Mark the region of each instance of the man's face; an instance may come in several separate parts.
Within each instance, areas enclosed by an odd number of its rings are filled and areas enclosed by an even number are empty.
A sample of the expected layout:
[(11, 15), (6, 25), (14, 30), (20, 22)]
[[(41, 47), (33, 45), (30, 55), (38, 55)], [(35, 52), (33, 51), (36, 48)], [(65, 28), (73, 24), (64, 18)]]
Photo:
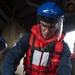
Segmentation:
[(55, 33), (58, 27), (58, 25), (56, 24), (49, 24), (43, 21), (40, 21), (41, 29), (41, 33), (44, 39), (48, 39), (52, 37)]

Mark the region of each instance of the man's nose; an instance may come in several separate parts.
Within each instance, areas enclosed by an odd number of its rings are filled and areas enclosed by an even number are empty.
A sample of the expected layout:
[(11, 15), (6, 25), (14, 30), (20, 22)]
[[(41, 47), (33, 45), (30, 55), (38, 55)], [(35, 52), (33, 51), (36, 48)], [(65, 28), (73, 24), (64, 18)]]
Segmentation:
[(45, 32), (49, 32), (50, 30), (49, 26), (48, 28), (47, 26)]

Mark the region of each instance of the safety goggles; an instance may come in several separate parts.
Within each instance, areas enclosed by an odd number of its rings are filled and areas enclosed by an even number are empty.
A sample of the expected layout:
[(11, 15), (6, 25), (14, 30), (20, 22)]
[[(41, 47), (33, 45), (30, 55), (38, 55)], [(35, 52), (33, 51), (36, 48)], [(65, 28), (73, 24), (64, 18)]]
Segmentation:
[(43, 28), (47, 29), (45, 28), (52, 29), (56, 29), (58, 26), (58, 24), (48, 24), (48, 25), (42, 22), (40, 22), (40, 24)]

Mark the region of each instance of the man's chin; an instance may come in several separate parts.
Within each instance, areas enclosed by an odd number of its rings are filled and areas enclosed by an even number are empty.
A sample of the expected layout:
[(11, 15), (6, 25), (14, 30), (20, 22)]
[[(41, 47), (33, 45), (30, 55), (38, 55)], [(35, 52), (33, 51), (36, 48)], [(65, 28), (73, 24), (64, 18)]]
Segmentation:
[(44, 37), (45, 40), (50, 39), (50, 37)]

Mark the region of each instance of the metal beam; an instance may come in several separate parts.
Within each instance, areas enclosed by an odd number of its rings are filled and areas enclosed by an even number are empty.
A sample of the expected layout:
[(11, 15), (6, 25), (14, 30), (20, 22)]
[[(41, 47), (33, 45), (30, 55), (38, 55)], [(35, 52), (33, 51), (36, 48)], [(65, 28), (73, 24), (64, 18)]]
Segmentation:
[(26, 11), (26, 9), (20, 13), (18, 15), (19, 18), (23, 18), (23, 17), (28, 15), (34, 12), (35, 10), (36, 12), (36, 8), (32, 8), (28, 9)]
[(38, 7), (39, 5), (34, 3), (29, 0), (26, 0), (27, 5), (35, 7)]
[[(5, 23), (1, 18), (0, 20), (0, 24), (4, 25), (2, 24), (6, 24)], [(0, 25), (0, 26), (1, 26), (2, 25)]]
[(66, 18), (67, 17), (75, 16), (75, 12), (71, 13), (66, 13), (64, 14)]
[(0, 21), (0, 30), (5, 23), (1, 18)]
[(9, 18), (4, 11), (0, 8), (0, 14), (5, 20), (7, 23), (9, 20)]

